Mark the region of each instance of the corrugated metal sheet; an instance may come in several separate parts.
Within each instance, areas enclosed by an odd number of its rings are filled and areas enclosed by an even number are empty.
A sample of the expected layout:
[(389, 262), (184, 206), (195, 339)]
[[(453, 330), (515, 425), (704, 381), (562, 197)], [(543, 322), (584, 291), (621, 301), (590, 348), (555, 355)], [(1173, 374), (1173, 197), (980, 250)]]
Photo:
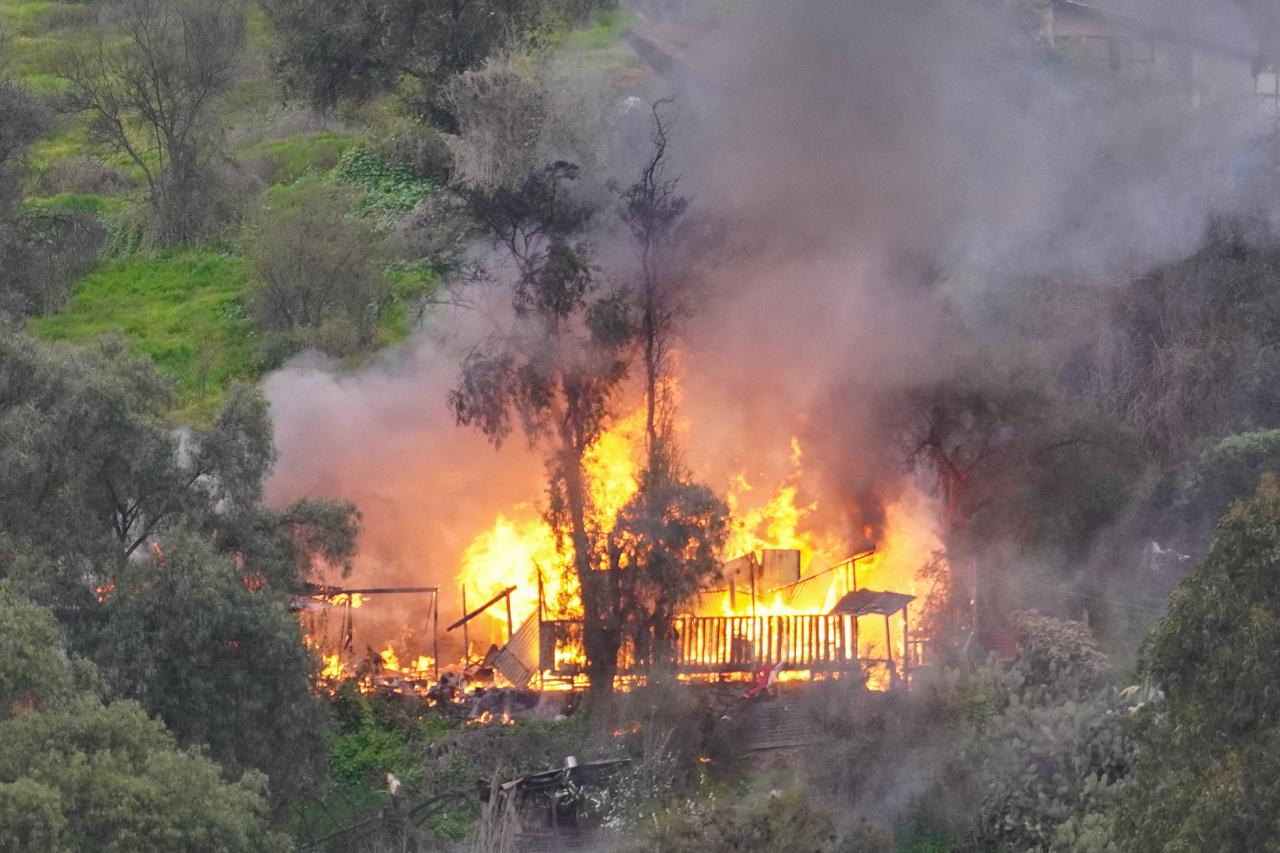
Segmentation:
[(813, 613), (826, 613), (833, 584), (839, 577), (833, 571), (803, 579), (784, 590), (784, 600), (788, 607), (800, 612)]
[(760, 574), (757, 583), (757, 591), (769, 590), (793, 583), (800, 579), (801, 565), (801, 552), (793, 549), (766, 549), (761, 552)]
[(868, 615), (890, 615), (904, 609), (916, 596), (894, 592), (860, 589), (844, 595), (831, 611), (831, 615), (846, 614), (858, 617)]
[(536, 663), (538, 659), (538, 619), (535, 613), (517, 629), (506, 646), (501, 649), (493, 660), (493, 666), (516, 687), (526, 687), (536, 671)]

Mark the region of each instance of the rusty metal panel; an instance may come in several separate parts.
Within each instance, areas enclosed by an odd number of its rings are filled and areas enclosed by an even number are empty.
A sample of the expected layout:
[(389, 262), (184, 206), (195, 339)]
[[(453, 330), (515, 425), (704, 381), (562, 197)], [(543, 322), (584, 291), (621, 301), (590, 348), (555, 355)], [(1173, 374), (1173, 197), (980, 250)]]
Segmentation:
[(846, 614), (858, 617), (869, 615), (890, 615), (902, 610), (916, 597), (902, 593), (861, 589), (846, 594), (831, 610), (831, 614)]

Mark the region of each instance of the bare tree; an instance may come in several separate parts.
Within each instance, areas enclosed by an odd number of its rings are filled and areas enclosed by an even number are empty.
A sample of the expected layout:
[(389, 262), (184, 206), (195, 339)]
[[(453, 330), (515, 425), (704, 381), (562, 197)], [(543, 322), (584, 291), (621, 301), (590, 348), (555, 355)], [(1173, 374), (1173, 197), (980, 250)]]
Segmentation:
[(105, 26), (98, 28), (95, 41), (88, 48), (71, 50), (64, 59), (62, 74), (67, 83), (67, 107), (90, 116), (90, 137), (110, 150), (126, 155), (145, 177), (149, 202), (155, 215), (157, 237), (166, 243), (192, 239), (209, 222), (214, 159), (220, 138), (214, 108), (231, 87), (244, 41), (245, 10), (237, 0), (118, 0), (101, 11)]
[(663, 116), (663, 109), (674, 101), (667, 97), (652, 104), (651, 152), (636, 181), (622, 193), (621, 216), (631, 232), (639, 266), (638, 276), (639, 334), (645, 375), (646, 435), (649, 470), (658, 468), (659, 436), (669, 415), (670, 397), (666, 382), (669, 377), (669, 355), (671, 338), (678, 320), (688, 310), (671, 268), (674, 234), (688, 207), (688, 200), (676, 193), (679, 177), (668, 177), (666, 171), (671, 121)]

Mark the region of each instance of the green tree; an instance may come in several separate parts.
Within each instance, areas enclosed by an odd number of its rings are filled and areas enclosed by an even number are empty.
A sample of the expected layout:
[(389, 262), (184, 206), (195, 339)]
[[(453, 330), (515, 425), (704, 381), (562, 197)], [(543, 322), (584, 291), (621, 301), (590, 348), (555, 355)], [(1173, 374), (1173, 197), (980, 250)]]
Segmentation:
[(1147, 638), (1140, 655), (1141, 671), (1166, 694), (1164, 706), (1148, 711), (1142, 734), (1142, 751), (1117, 817), (1123, 849), (1135, 851), (1280, 850), (1280, 697), (1274, 688), (1280, 673), (1280, 543), (1280, 485), (1268, 474), (1250, 499), (1233, 505), (1221, 522), (1206, 555), (1171, 597), (1168, 613)]
[(439, 95), (442, 85), (453, 75), (476, 67), (504, 41), (517, 35), (533, 4), (502, 0), (429, 0), (420, 3), (407, 0), (343, 0), (337, 3), (314, 0), (265, 0), (264, 6), (277, 40), (277, 65), (288, 87), (318, 108), (328, 110), (344, 99), (362, 100), (387, 90), (403, 75), (419, 86), (419, 107), (448, 130), (457, 130)]
[(45, 103), (26, 87), (12, 80), (7, 72), (7, 35), (0, 29), (0, 312), (20, 317), (47, 311), (59, 305), (66, 298), (71, 278), (83, 271), (95, 260), (103, 239), (103, 229), (90, 217), (74, 213), (50, 212), (36, 215), (20, 210), (29, 148), (50, 127), (50, 112)]
[(110, 583), (126, 561), (154, 539), (187, 529), (206, 533), (225, 552), (242, 561), (257, 579), (281, 590), (296, 590), (317, 561), (346, 567), (353, 553), (358, 517), (350, 504), (303, 500), (278, 512), (262, 507), (263, 483), (274, 459), (269, 414), (260, 393), (246, 386), (233, 387), (217, 420), (206, 429), (175, 430), (168, 421), (169, 390), (148, 361), (134, 357), (115, 340), (82, 349), (40, 343), (14, 329), (0, 336), (0, 491), (0, 575), (24, 573), (39, 599), (53, 605), (66, 624), (92, 611), (95, 590)]
[(262, 775), (249, 773), (235, 782), (224, 782), (218, 766), (199, 754), (181, 752), (160, 723), (147, 717), (138, 704), (124, 700), (107, 704), (77, 684), (90, 672), (62, 658), (55, 621), (49, 612), (16, 595), (9, 584), (0, 584), (0, 690), (8, 701), (0, 710), (0, 850), (70, 853), (170, 853), (174, 851), (234, 853), (288, 849), (285, 839), (266, 830)]
[[(304, 499), (279, 511), (262, 506), (263, 482), (274, 456), (266, 402), (249, 387), (234, 388), (222, 413), (208, 429), (176, 430), (166, 422), (166, 388), (148, 362), (131, 357), (114, 342), (85, 350), (41, 344), (17, 332), (0, 337), (0, 494), (0, 577), (14, 577), (30, 596), (54, 607), (72, 650), (99, 660), (110, 685), (168, 722), (184, 745), (209, 744), (215, 757), (238, 770), (253, 767), (270, 773), (275, 804), (316, 775), (323, 726), (309, 692), (309, 661), (295, 619), (287, 612), (288, 595), (300, 590), (316, 563), (344, 566), (353, 554), (358, 519), (351, 505)], [(154, 549), (172, 548), (173, 556), (160, 557)]]
[(1214, 526), (1236, 500), (1247, 498), (1256, 488), (1260, 478), (1265, 473), (1280, 474), (1280, 430), (1266, 430), (1227, 437), (1203, 452), (1190, 467), (1177, 499), (1177, 517), (1186, 527), (1186, 545), (1198, 554), (1208, 542)]
[(146, 559), (129, 561), (104, 599), (102, 625), (92, 642), (92, 656), (111, 685), (155, 715), (185, 744), (208, 744), (211, 756), (230, 772), (260, 769), (270, 777), (273, 803), (280, 805), (323, 773), (325, 712), (312, 692), (310, 676), (313, 665), (296, 617), (288, 611), (284, 599), (265, 590), (250, 590), (242, 568), (215, 553), (203, 538), (187, 535), (169, 541)]
[(477, 69), (501, 48), (537, 41), (546, 21), (557, 31), (605, 5), (595, 0), (343, 0), (263, 0), (276, 40), (276, 66), (288, 89), (323, 110), (331, 110), (343, 99), (363, 100), (403, 84), (415, 112), (449, 134), (458, 132), (458, 117), (445, 90), (453, 77)]
[(344, 356), (368, 350), (374, 341), (380, 319), (391, 300), (391, 292), (382, 270), (389, 258), (387, 240), (367, 221), (351, 217), (356, 199), (343, 189), (316, 182), (285, 194), (278, 194), (250, 226), (244, 248), (258, 279), (250, 297), (251, 310), (268, 335), (276, 358), (313, 346), (331, 355)]
[(637, 664), (650, 667), (653, 675), (671, 674), (675, 659), (674, 616), (711, 582), (720, 576), (721, 564), (719, 556), (728, 535), (728, 508), (708, 487), (695, 483), (676, 467), (674, 460), (651, 455), (649, 463), (658, 467), (645, 470), (637, 495), (623, 507), (609, 536), (609, 566), (612, 607), (622, 625)]

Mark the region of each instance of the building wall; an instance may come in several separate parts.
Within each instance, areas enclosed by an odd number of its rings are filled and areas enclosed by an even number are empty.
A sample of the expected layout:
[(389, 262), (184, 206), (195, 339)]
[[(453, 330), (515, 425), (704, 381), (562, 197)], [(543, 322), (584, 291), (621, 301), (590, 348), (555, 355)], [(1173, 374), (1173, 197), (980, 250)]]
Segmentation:
[(1050, 42), (1068, 58), (1091, 63), (1137, 80), (1164, 86), (1189, 97), (1195, 106), (1210, 99), (1237, 98), (1256, 99), (1259, 106), (1274, 112), (1280, 105), (1276, 75), (1259, 69), (1257, 61), (1246, 46), (1238, 48), (1134, 23), (1122, 17), (1081, 10), (1070, 6), (1056, 6), (1048, 11), (1046, 31)]

